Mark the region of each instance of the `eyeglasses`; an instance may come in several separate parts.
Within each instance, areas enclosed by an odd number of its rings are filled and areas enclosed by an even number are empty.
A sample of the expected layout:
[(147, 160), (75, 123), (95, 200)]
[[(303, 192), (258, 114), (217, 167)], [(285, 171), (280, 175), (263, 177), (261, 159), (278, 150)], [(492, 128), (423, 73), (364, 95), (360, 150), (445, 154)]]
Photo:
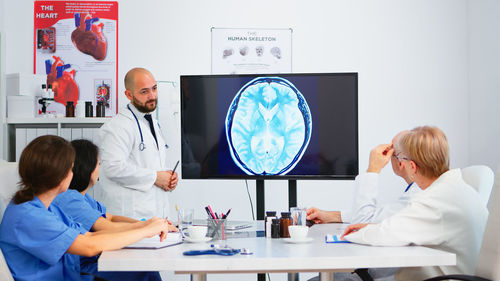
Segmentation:
[(400, 163), (403, 160), (408, 160), (408, 161), (412, 160), (404, 156), (398, 156), (402, 153), (400, 152), (398, 153), (393, 153), (393, 155), (391, 156), (395, 157)]

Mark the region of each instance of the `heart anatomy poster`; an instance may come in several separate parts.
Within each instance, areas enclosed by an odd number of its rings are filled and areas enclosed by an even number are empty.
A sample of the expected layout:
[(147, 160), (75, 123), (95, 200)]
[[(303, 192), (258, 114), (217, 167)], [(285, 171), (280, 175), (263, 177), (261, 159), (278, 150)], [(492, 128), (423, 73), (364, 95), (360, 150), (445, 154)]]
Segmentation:
[[(74, 106), (80, 103), (92, 102), (94, 109), (98, 102), (104, 103), (106, 116), (114, 116), (117, 112), (117, 89), (118, 45), (118, 2), (112, 1), (34, 1), (34, 73), (46, 76), (47, 89), (51, 87), (53, 94), (53, 101), (51, 96), (40, 101), (38, 113), (42, 115), (42, 104), (45, 103), (44, 110), (49, 114), (65, 114), (67, 102), (73, 102)], [(47, 97), (41, 89), (40, 96)]]

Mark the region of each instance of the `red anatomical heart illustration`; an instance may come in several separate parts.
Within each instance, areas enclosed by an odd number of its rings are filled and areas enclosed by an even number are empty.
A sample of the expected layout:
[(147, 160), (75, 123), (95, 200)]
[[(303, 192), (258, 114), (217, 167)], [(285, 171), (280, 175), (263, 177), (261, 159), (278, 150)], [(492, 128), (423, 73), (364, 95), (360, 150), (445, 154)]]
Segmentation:
[(107, 50), (107, 41), (102, 31), (103, 29), (103, 23), (97, 24), (94, 23), (100, 19), (96, 17), (92, 18), (90, 14), (85, 14), (75, 13), (75, 23), (76, 29), (72, 33), (71, 38), (73, 43), (77, 49), (86, 54), (93, 56), (97, 60), (101, 61), (105, 59)]
[(76, 71), (77, 70), (65, 71), (72, 66), (69, 64), (64, 64), (60, 57), (53, 56), (55, 61), (51, 64), (50, 60), (46, 60), (47, 85), (52, 85), (52, 89), (54, 93), (54, 101), (66, 105), (67, 101), (73, 101), (76, 106), (79, 99), (79, 89), (74, 79)]

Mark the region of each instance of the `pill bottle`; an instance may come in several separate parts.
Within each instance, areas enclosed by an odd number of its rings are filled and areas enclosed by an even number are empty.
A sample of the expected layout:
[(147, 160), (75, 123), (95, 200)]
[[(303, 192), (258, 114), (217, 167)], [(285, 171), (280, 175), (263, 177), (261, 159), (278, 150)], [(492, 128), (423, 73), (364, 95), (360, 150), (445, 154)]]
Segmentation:
[(75, 109), (74, 102), (72, 101), (67, 101), (66, 108), (66, 117), (75, 117)]
[(277, 219), (272, 219), (271, 230), (271, 237), (274, 238), (280, 238), (280, 220), (276, 218)]
[(105, 107), (103, 101), (98, 101), (96, 107), (96, 117), (105, 117)]
[(289, 226), (291, 225), (291, 213), (289, 212), (281, 212), (280, 225), (280, 237), (283, 238), (288, 238), (290, 237), (288, 227)]
[(276, 216), (276, 212), (274, 211), (266, 211), (265, 224), (265, 237), (267, 238), (271, 238), (271, 230), (272, 220), (277, 218)]
[(85, 104), (85, 117), (93, 117), (93, 106), (91, 101), (86, 101)]

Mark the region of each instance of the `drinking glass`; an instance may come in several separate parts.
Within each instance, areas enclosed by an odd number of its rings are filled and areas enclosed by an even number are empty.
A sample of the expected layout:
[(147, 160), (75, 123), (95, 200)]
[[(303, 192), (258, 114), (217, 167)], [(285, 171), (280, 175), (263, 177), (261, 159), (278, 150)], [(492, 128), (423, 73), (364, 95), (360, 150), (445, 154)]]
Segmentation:
[(306, 225), (306, 216), (307, 218), (306, 210), (308, 209), (304, 208), (296, 207), (292, 207), (291, 209), (290, 207), (291, 216), (292, 220), (291, 225)]
[(183, 230), (187, 229), (187, 227), (193, 224), (194, 209), (180, 209), (179, 212), (179, 220), (180, 218), (179, 227), (182, 231)]

